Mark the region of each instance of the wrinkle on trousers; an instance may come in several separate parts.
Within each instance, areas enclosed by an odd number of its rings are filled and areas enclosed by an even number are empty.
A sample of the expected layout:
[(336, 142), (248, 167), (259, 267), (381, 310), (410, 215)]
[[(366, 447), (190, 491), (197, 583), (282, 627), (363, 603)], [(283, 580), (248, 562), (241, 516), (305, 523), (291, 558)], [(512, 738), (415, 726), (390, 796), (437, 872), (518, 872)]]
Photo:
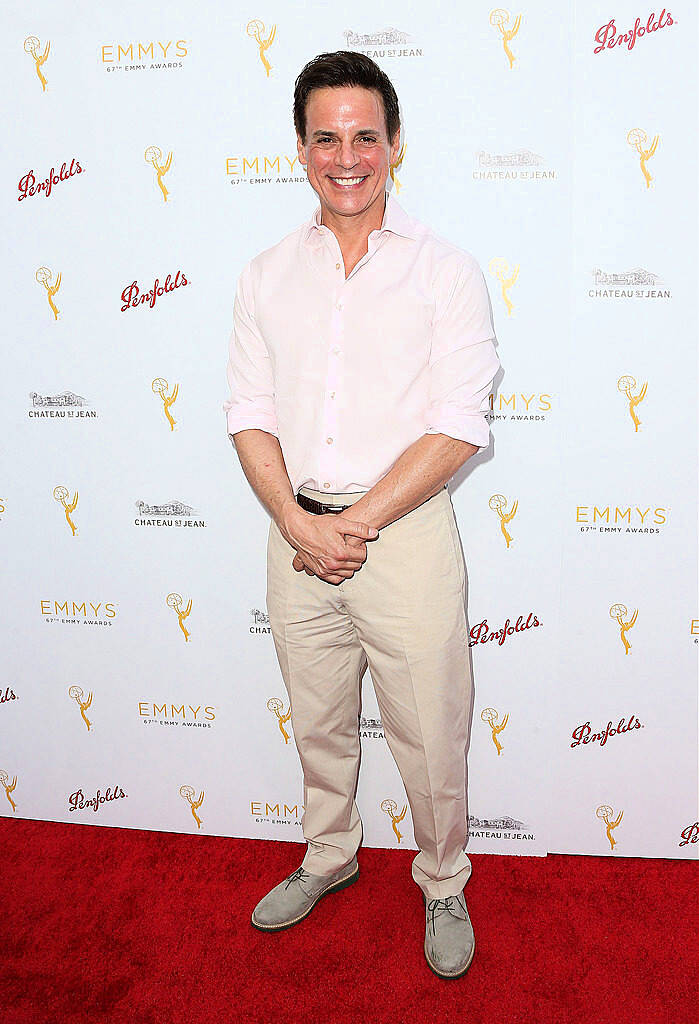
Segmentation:
[(461, 891), (472, 869), (463, 849), (467, 834), (466, 759), (471, 681), (464, 597), (465, 571), (450, 495), (445, 487), (437, 495), (381, 530), (377, 539), (367, 543), (367, 560), (351, 579), (335, 586), (291, 567), (295, 552), (272, 520), (268, 537), (267, 610), (278, 659), (291, 704), (292, 725), (304, 775), (303, 833), (308, 845), (303, 868), (319, 876), (334, 873), (350, 861), (361, 842), (362, 826), (355, 798), (360, 756), (359, 719), (362, 674), (369, 665), (388, 745), (404, 782), (419, 850), (412, 867), (413, 878), (429, 899), (447, 897)]

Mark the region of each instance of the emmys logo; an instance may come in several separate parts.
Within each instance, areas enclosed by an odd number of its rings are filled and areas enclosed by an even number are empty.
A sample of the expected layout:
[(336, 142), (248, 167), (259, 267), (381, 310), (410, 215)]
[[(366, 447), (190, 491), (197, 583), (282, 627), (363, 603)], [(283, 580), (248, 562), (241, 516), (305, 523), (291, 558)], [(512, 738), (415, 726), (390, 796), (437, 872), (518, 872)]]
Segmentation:
[[(0, 691), (0, 704), (3, 704), (7, 702), (17, 700), (18, 698), (14, 692), (8, 684), (5, 689), (4, 693)], [(0, 501), (0, 511), (2, 510), (2, 506)]]
[(267, 613), (253, 607), (250, 612), (252, 623), (249, 627), (250, 634), (267, 634), (271, 633), (271, 627), (269, 623), (269, 617)]
[(267, 823), (275, 825), (287, 825), (294, 824), (300, 827), (301, 823), (298, 819), (302, 817), (305, 807), (301, 804), (288, 805), (284, 802), (279, 801), (273, 804), (266, 801), (250, 801), (250, 813), (254, 818), (256, 823)]
[(619, 825), (623, 817), (623, 811), (620, 811), (616, 819), (612, 821), (614, 812), (612, 808), (608, 805), (601, 805), (596, 810), (596, 815), (606, 826), (606, 834), (610, 843), (610, 847), (612, 851), (617, 843), (612, 833)]
[(139, 512), (139, 517), (134, 520), (134, 525), (142, 527), (185, 527), (206, 528), (206, 521), (191, 518), (196, 510), (192, 507), (180, 501), (172, 501), (159, 504), (152, 504), (139, 500), (135, 504)]
[(203, 728), (207, 729), (212, 728), (211, 722), (216, 720), (215, 706), (204, 706), (201, 717), (202, 705), (193, 706), (188, 704), (177, 705), (165, 702), (161, 705), (151, 701), (139, 701), (138, 705), (139, 715), (146, 725), (157, 723), (169, 727)]
[[(182, 39), (176, 41), (140, 43), (142, 42), (132, 42), (125, 45), (110, 43), (101, 46), (101, 58), (107, 72), (125, 71), (127, 72), (151, 70), (162, 70), (184, 67), (182, 59), (188, 56), (187, 41)], [(144, 63), (132, 63), (135, 62), (144, 61)]]
[(510, 49), (509, 44), (519, 31), (522, 16), (519, 14), (510, 28), (505, 28), (510, 20), (510, 14), (507, 10), (501, 9), (495, 9), (490, 13), (489, 22), (491, 26), (498, 29), (501, 35), (504, 50), (509, 62), (509, 68), (512, 69), (516, 58)]
[(518, 510), (518, 501), (515, 500), (509, 512), (506, 511), (507, 501), (506, 497), (501, 494), (493, 494), (489, 500), (489, 505), (490, 509), (496, 512), (500, 520), (500, 528), (506, 543), (508, 550), (513, 539), (507, 529), (507, 525), (511, 522)]
[(11, 795), (17, 787), (17, 778), (15, 775), (11, 783), (9, 781), (9, 774), (4, 769), (0, 769), (0, 785), (4, 790), (8, 801), (12, 807), (13, 814), (16, 812), (17, 806)]
[(23, 47), (25, 52), (31, 56), (34, 61), (36, 74), (41, 83), (42, 91), (46, 91), (47, 85), (47, 81), (41, 69), (48, 57), (50, 49), (50, 42), (47, 41), (43, 54), (39, 53), (41, 45), (39, 39), (34, 36), (29, 36), (24, 41)]
[(593, 298), (668, 299), (672, 297), (670, 289), (656, 287), (664, 283), (658, 275), (641, 268), (620, 272), (606, 272), (598, 268), (592, 271), (595, 287), (588, 290), (588, 297)]
[(628, 619), (628, 609), (623, 603), (616, 603), (611, 606), (609, 611), (610, 617), (616, 621), (620, 628), (620, 637), (625, 650), (626, 655), (630, 654), (631, 644), (627, 637), (628, 631), (634, 627), (638, 617), (638, 609), (634, 610), (633, 615)]
[(620, 719), (615, 729), (610, 719), (604, 732), (592, 732), (589, 720), (572, 731), (573, 742), (569, 745), (573, 748), (590, 743), (599, 742), (600, 747), (604, 747), (609, 737), (626, 733), (644, 727), (633, 714), (627, 724), (624, 718)]
[(635, 432), (637, 432), (641, 422), (636, 413), (636, 407), (644, 400), (647, 390), (647, 381), (643, 384), (638, 392), (634, 394), (634, 390), (637, 386), (635, 378), (629, 375), (622, 375), (617, 382), (617, 387), (619, 392), (625, 394), (628, 400), (629, 413), (634, 424)]
[(163, 410), (171, 431), (175, 430), (176, 421), (171, 414), (170, 409), (178, 397), (179, 385), (177, 384), (173, 387), (172, 392), (168, 394), (169, 385), (165, 378), (155, 378), (152, 382), (152, 393), (160, 395), (163, 405)]
[(625, 43), (629, 51), (633, 49), (637, 40), (645, 35), (656, 31), (661, 28), (674, 24), (671, 14), (663, 8), (662, 12), (658, 20), (654, 22), (655, 12), (650, 14), (645, 25), (641, 25), (640, 18), (636, 18), (633, 28), (625, 32), (618, 33), (613, 17), (608, 23), (601, 26), (595, 34), (594, 38), (596, 45), (593, 51), (596, 55), (606, 49), (621, 48)]
[(157, 298), (164, 294), (173, 292), (177, 288), (185, 286), (189, 283), (185, 275), (178, 270), (173, 282), (169, 273), (162, 287), (157, 277), (153, 286), (148, 292), (142, 294), (135, 280), (121, 292), (121, 299), (124, 304), (119, 308), (123, 312), (130, 308), (135, 308), (145, 303), (152, 309), (155, 305)]
[(276, 24), (272, 26), (269, 35), (265, 38), (266, 29), (264, 23), (258, 19), (253, 19), (246, 25), (246, 33), (250, 38), (254, 39), (258, 47), (259, 58), (265, 69), (266, 75), (269, 78), (272, 67), (267, 58), (266, 51), (271, 47), (276, 35)]
[(37, 185), (33, 169), (23, 176), (18, 183), (19, 192), (18, 201), (22, 201), (27, 196), (31, 197), (43, 193), (47, 198), (51, 193), (53, 186), (62, 181), (67, 180), (75, 174), (80, 174), (83, 170), (78, 162), (72, 157), (69, 171), (66, 172), (66, 162), (62, 164), (58, 175), (53, 167), (44, 181), (39, 181)]
[(184, 636), (186, 643), (190, 638), (190, 634), (183, 621), (189, 616), (192, 606), (192, 599), (190, 598), (185, 609), (182, 609), (182, 596), (173, 592), (168, 595), (166, 599), (167, 605), (176, 612), (178, 619), (178, 624)]
[(619, 534), (623, 532), (630, 534), (657, 534), (661, 532), (660, 527), (667, 523), (670, 511), (668, 507), (613, 506), (600, 504), (600, 506), (576, 506), (576, 523), (581, 524), (580, 533), (593, 532)]
[(699, 822), (696, 822), (684, 829), (681, 833), (682, 841), (678, 843), (679, 847), (685, 847), (689, 842), (693, 844), (699, 842)]
[(61, 275), (59, 272), (54, 283), (52, 283), (52, 271), (48, 268), (43, 266), (37, 269), (35, 276), (36, 281), (44, 286), (47, 294), (47, 299), (50, 307), (54, 315), (54, 319), (58, 321), (59, 315), (59, 311), (53, 300), (54, 295), (59, 291), (61, 283)]
[(169, 171), (172, 164), (172, 150), (168, 155), (167, 160), (163, 163), (162, 151), (158, 146), (152, 145), (146, 148), (144, 155), (146, 162), (152, 165), (156, 173), (157, 183), (163, 197), (164, 202), (167, 202), (168, 192), (163, 180), (165, 174)]
[(390, 163), (389, 167), (391, 179), (395, 186), (397, 196), (400, 192), (402, 186), (395, 173), (398, 168), (401, 167), (404, 157), (407, 144), (403, 143), (395, 161)]
[(53, 497), (64, 508), (66, 521), (72, 532), (72, 536), (76, 536), (77, 528), (71, 518), (71, 513), (75, 511), (78, 503), (78, 492), (76, 491), (73, 497), (72, 501), (68, 501), (69, 495), (68, 489), (62, 485), (57, 485), (53, 491)]
[(201, 828), (202, 822), (197, 812), (202, 805), (204, 800), (204, 790), (200, 794), (198, 800), (195, 800), (195, 791), (193, 787), (189, 785), (182, 785), (179, 790), (180, 796), (189, 803), (191, 813), (197, 825), (197, 829)]
[(291, 719), (291, 706), (286, 713), (283, 709), (284, 707), (282, 700), (276, 697), (272, 697), (267, 702), (267, 709), (275, 715), (277, 719), (279, 729), (283, 737), (285, 745), (289, 742), (289, 735), (284, 727)]
[(88, 698), (84, 700), (84, 693), (82, 688), (78, 685), (71, 685), (68, 690), (69, 697), (76, 702), (80, 710), (81, 716), (87, 728), (88, 732), (91, 731), (91, 723), (85, 712), (89, 709), (92, 703), (93, 693), (90, 692)]
[(508, 317), (512, 315), (513, 304), (509, 297), (508, 293), (510, 289), (515, 283), (518, 277), (520, 267), (518, 264), (510, 274), (509, 262), (503, 257), (493, 257), (489, 262), (489, 272), (500, 282), (501, 288), (501, 295), (506, 308)]
[(655, 154), (659, 140), (659, 136), (655, 135), (650, 147), (644, 148), (648, 140), (647, 134), (644, 130), (636, 128), (629, 131), (626, 136), (627, 142), (639, 155), (640, 166), (647, 188), (651, 188), (651, 181), (654, 180), (647, 168), (647, 161)]
[(250, 156), (227, 157), (226, 162), (226, 174), (230, 176), (230, 183), (234, 186), (242, 184), (257, 185), (274, 183), (278, 184), (301, 183), (307, 182), (306, 173), (293, 175), (294, 167), (298, 160), (298, 154), (291, 156), (281, 154), (271, 157), (261, 154)]
[(482, 150), (475, 153), (476, 163), (476, 169), (472, 173), (473, 180), (493, 180), (503, 181), (526, 180), (551, 180), (556, 178), (557, 172), (553, 169), (544, 168), (545, 161), (543, 157), (527, 149), (520, 149), (510, 152), (499, 154), (487, 152)]
[(343, 34), (345, 38), (345, 50), (356, 50), (374, 59), (381, 57), (423, 57), (423, 50), (419, 48), (412, 48), (405, 45), (411, 41), (412, 37), (403, 31), (391, 27), (371, 33), (358, 33), (351, 30), (345, 30)]
[[(110, 626), (117, 613), (115, 604), (111, 602), (101, 603), (66, 601), (61, 602), (41, 599), (40, 604), (40, 611), (46, 622), (60, 622), (64, 624), (73, 624), (78, 623), (89, 625)], [(89, 617), (88, 606), (94, 618)], [(99, 618), (101, 608), (104, 618)]]
[(384, 799), (381, 803), (380, 807), (390, 818), (392, 823), (392, 827), (399, 845), (403, 837), (398, 827), (405, 817), (407, 812), (407, 803), (403, 808), (399, 815), (397, 812), (397, 803), (392, 799)]
[(481, 713), (481, 720), (490, 726), (492, 739), (497, 751), (499, 757), (502, 752), (503, 748), (497, 737), (504, 731), (509, 719), (509, 714), (505, 715), (502, 721), (498, 724), (499, 713), (493, 708), (485, 708)]
[(490, 409), (487, 415), (490, 421), (503, 421), (508, 419), (512, 421), (543, 421), (547, 418), (545, 413), (552, 410), (552, 395), (548, 393), (543, 393), (527, 395), (523, 393), (509, 395), (502, 393), (495, 395), (491, 393), (489, 400)]
[(41, 395), (35, 391), (28, 394), (33, 406), (28, 412), (28, 418), (40, 418), (44, 419), (53, 418), (86, 418), (95, 419), (98, 415), (97, 411), (84, 408), (90, 404), (82, 397), (67, 390), (55, 395)]
[(82, 789), (79, 789), (69, 796), (68, 800), (70, 812), (79, 809), (91, 808), (96, 813), (104, 803), (128, 797), (120, 786), (115, 786), (113, 792), (111, 787), (107, 788), (104, 795), (98, 788), (96, 795), (91, 798), (85, 798)]
[(511, 626), (509, 617), (502, 628), (496, 631), (490, 631), (487, 619), (472, 627), (469, 634), (469, 648), (478, 643), (487, 643), (496, 640), (498, 646), (502, 646), (508, 637), (542, 625), (534, 613), (530, 611), (525, 622), (522, 615), (518, 616), (515, 624)]

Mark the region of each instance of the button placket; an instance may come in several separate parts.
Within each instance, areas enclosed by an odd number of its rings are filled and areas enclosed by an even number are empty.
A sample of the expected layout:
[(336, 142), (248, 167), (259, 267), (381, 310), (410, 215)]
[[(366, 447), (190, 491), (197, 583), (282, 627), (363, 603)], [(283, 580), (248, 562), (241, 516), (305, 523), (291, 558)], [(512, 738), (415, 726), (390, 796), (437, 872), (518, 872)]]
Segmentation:
[[(319, 480), (323, 481), (323, 488), (328, 490), (337, 485), (337, 472), (338, 396), (340, 385), (343, 354), (345, 291), (346, 282), (342, 274), (342, 281), (336, 279), (331, 297), (330, 326), (322, 420), (320, 425), (322, 442), (319, 446)], [(336, 262), (336, 270), (344, 265)], [(339, 253), (339, 245), (335, 239), (335, 244)]]

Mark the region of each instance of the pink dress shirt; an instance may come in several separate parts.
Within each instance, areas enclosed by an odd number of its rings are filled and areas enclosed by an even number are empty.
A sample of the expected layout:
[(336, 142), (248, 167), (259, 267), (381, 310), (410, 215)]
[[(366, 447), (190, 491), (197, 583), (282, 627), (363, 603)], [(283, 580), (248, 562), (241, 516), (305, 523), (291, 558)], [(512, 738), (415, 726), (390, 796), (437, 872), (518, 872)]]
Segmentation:
[(499, 367), (487, 288), (482, 271), (472, 255), (435, 236), (428, 227), (410, 217), (389, 194), (381, 228), (368, 235), (368, 251), (347, 277), (336, 235), (320, 222), (320, 205), (311, 220), (251, 260), (241, 272), (236, 291), (227, 373), (231, 396), (224, 402), (229, 436), (248, 428), (259, 428), (278, 437), (294, 493), (303, 485), (332, 494), (367, 490), (384, 477), (401, 454), (423, 434), (441, 433), (485, 448), (490, 440), (486, 415), (493, 378)]

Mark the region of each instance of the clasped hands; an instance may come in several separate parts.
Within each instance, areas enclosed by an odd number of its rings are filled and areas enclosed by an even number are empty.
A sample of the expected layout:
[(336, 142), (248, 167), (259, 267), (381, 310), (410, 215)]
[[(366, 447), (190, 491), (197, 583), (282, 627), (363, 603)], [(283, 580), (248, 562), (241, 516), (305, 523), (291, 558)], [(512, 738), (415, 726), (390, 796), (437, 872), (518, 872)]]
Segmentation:
[(351, 577), (360, 569), (367, 557), (366, 543), (377, 538), (379, 534), (378, 529), (348, 518), (345, 513), (311, 514), (302, 509), (295, 502), (288, 509), (280, 525), (281, 532), (296, 551), (292, 564), (296, 571), (304, 571), (309, 575), (314, 575), (332, 584), (338, 584)]

